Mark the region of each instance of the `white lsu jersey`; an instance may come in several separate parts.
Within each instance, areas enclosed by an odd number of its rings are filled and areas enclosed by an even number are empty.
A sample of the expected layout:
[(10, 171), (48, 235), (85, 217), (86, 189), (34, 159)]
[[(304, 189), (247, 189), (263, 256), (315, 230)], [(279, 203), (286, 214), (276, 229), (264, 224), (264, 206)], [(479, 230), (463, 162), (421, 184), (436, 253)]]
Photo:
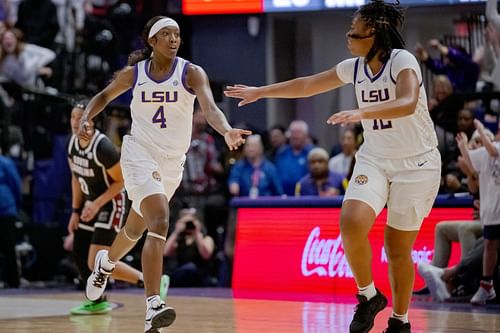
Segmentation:
[(396, 80), (399, 73), (405, 69), (414, 69), (420, 84), (419, 96), (415, 112), (410, 115), (394, 119), (365, 119), (361, 121), (364, 131), (364, 142), (359, 151), (369, 155), (390, 159), (399, 159), (419, 155), (435, 149), (438, 143), (433, 123), (428, 110), (426, 93), (423, 85), (420, 67), (415, 57), (409, 52), (403, 49), (394, 49), (389, 59), (378, 73), (374, 75), (362, 57), (347, 59), (337, 65), (336, 70), (339, 77), (344, 83), (353, 83), (359, 108), (385, 103), (396, 99)]
[(133, 87), (133, 97), (130, 105), (132, 121), (131, 134), (137, 141), (158, 151), (168, 157), (176, 158), (185, 155), (190, 145), (195, 95), (193, 91), (186, 86), (186, 77), (188, 61), (176, 56), (170, 73), (163, 80), (155, 80), (149, 74), (149, 70), (151, 59), (140, 61), (135, 66), (135, 81)]

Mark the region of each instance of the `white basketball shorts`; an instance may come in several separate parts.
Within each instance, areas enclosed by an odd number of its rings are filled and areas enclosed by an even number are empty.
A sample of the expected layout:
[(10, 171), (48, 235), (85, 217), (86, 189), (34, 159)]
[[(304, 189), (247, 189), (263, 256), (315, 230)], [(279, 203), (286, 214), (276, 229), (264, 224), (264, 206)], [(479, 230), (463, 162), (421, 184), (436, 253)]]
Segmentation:
[(154, 194), (164, 194), (167, 198), (170, 201), (181, 181), (184, 168), (185, 154), (175, 157), (168, 157), (141, 144), (132, 136), (126, 135), (123, 140), (121, 155), (121, 165), (126, 189), (129, 197), (132, 202), (132, 208), (141, 216), (140, 204), (144, 198)]
[(419, 230), (423, 220), (429, 214), (438, 192), (441, 176), (441, 159), (438, 149), (423, 154), (403, 159), (387, 159), (364, 155), (360, 153), (356, 154), (356, 160), (354, 170), (343, 200), (359, 200), (369, 204), (377, 216), (387, 203), (388, 217), (387, 224), (396, 229), (404, 231), (414, 231)]

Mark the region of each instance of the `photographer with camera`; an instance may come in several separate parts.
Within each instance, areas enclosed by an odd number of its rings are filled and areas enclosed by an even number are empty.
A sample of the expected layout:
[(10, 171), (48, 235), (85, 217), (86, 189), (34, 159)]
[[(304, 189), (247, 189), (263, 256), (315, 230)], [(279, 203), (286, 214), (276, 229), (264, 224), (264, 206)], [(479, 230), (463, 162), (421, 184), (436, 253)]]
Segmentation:
[(171, 286), (178, 287), (199, 287), (209, 285), (209, 277), (208, 270), (211, 259), (214, 252), (214, 240), (206, 234), (206, 230), (196, 215), (196, 210), (193, 208), (181, 210), (173, 232), (168, 238), (165, 245), (164, 256), (174, 258), (176, 262), (175, 268), (170, 272), (171, 282)]

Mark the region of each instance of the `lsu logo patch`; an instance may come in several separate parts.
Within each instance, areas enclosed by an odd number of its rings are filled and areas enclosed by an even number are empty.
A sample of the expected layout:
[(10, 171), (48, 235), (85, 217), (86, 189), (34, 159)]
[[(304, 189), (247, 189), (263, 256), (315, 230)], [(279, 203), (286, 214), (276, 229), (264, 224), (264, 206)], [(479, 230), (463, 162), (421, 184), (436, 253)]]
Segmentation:
[(161, 176), (158, 171), (153, 171), (152, 174), (152, 178), (159, 182), (161, 182)]
[(368, 177), (365, 175), (358, 175), (354, 180), (356, 184), (362, 185), (366, 184), (368, 181)]

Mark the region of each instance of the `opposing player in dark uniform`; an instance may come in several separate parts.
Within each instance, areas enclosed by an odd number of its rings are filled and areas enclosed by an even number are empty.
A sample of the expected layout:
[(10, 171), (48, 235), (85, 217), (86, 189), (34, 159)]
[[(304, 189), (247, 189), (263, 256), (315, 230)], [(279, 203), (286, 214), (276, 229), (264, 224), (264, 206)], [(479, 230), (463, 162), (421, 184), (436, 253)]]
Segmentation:
[[(71, 125), (73, 134), (69, 140), (68, 149), (68, 157), (72, 175), (72, 214), (68, 226), (69, 233), (73, 235), (73, 254), (81, 276), (84, 282), (90, 275), (94, 264), (96, 253), (100, 250), (109, 248), (125, 220), (126, 216), (126, 198), (122, 173), (119, 161), (120, 154), (108, 137), (92, 126), (90, 130), (92, 135), (89, 141), (77, 137), (78, 126), (86, 104), (82, 102), (74, 106), (71, 115)], [(113, 278), (136, 284), (141, 287), (143, 286), (143, 277), (141, 272), (120, 261), (113, 273)], [(71, 309), (71, 314), (100, 314), (109, 312), (111, 308), (106, 299), (102, 297), (95, 301), (86, 301), (80, 306)]]

